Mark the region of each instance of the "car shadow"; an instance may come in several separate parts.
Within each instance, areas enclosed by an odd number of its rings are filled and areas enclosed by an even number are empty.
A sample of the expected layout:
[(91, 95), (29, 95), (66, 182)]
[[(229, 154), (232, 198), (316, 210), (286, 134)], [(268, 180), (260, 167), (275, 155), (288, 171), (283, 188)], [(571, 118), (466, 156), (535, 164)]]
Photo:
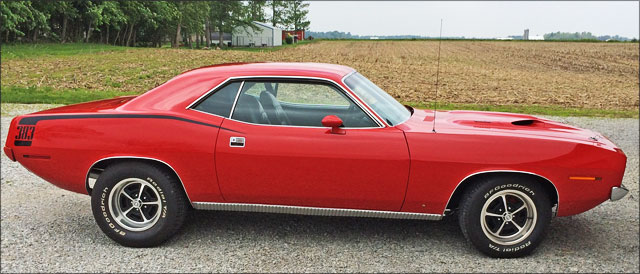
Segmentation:
[[(467, 243), (458, 225), (457, 215), (449, 216), (437, 221), (347, 217), (332, 217), (242, 212), (210, 211), (192, 210), (189, 214), (182, 229), (165, 243), (157, 248), (208, 248), (212, 247), (230, 249), (251, 249), (260, 246), (268, 246), (274, 249), (296, 246), (342, 249), (365, 249), (370, 248), (396, 250), (411, 252), (435, 253), (440, 252), (458, 256), (485, 257)], [(607, 252), (606, 243), (611, 233), (616, 233), (613, 228), (609, 230), (603, 225), (594, 225), (594, 219), (579, 215), (553, 219), (546, 233), (547, 237), (530, 257), (540, 257), (589, 252)], [(109, 246), (117, 246), (118, 244), (103, 236), (93, 221), (83, 217), (96, 229), (81, 230), (83, 235), (73, 235), (77, 239), (86, 236), (94, 244)]]
[(197, 238), (202, 241), (216, 241), (222, 239), (232, 239), (242, 235), (244, 240), (250, 239), (257, 241), (280, 239), (284, 241), (301, 238), (312, 239), (325, 243), (338, 242), (342, 244), (356, 243), (370, 239), (392, 242), (407, 242), (424, 241), (430, 238), (445, 239), (452, 241), (463, 242), (464, 238), (458, 226), (457, 218), (445, 218), (440, 221), (407, 220), (397, 219), (313, 216), (263, 213), (212, 211), (201, 211), (197, 210), (190, 213), (181, 232), (166, 245), (177, 245)]

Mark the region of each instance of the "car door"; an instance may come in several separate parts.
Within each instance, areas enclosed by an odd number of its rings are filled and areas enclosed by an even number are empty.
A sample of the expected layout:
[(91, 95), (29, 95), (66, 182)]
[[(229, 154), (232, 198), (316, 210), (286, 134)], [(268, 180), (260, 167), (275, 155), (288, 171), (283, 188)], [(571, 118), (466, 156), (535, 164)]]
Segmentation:
[[(357, 105), (342, 88), (329, 81), (295, 79), (244, 80), (230, 119), (224, 119), (222, 126), (230, 130), (220, 131), (217, 140), (215, 155), (218, 180), (222, 194), (226, 202), (241, 203), (380, 210), (397, 211), (401, 208), (406, 189), (409, 170), (409, 154), (403, 131), (390, 127), (383, 127)], [(330, 129), (322, 126), (321, 119), (328, 115), (336, 115), (343, 120), (344, 130), (339, 134), (332, 133)], [(296, 111), (291, 111), (291, 106), (295, 106)]]

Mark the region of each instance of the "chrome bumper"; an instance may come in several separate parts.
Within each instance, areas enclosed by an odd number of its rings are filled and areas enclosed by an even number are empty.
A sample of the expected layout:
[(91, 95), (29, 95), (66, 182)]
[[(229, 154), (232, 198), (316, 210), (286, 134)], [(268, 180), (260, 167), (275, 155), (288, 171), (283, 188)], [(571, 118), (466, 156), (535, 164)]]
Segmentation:
[(610, 200), (612, 201), (616, 201), (621, 199), (628, 193), (628, 189), (627, 189), (622, 185), (619, 187), (612, 187), (611, 192)]

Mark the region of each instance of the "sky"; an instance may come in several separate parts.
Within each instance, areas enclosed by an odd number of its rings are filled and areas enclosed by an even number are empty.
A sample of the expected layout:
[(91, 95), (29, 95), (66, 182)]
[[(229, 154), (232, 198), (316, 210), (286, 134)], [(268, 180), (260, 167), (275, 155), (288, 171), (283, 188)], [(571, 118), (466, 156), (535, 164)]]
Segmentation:
[(311, 22), (310, 31), (341, 31), (359, 35), (416, 35), (438, 37), (441, 19), (443, 19), (443, 36), (464, 36), (468, 38), (490, 38), (505, 37), (509, 35), (522, 35), (525, 28), (530, 29), (530, 35), (541, 35), (552, 32), (590, 32), (595, 35), (618, 35), (630, 38), (639, 37), (640, 14), (638, 1), (616, 2), (569, 1), (565, 2), (553, 2), (545, 1), (533, 2), (515, 1), (481, 2), (477, 1), (469, 2), (454, 1), (446, 2), (394, 1), (310, 1), (308, 18)]

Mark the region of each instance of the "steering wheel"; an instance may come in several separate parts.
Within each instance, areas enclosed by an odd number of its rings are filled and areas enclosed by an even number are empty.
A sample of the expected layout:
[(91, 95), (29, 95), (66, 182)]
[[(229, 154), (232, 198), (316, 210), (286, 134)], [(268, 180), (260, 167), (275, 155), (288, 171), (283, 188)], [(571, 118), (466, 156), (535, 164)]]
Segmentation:
[(277, 123), (281, 125), (292, 125), (286, 113), (281, 106), (279, 102), (272, 93), (263, 90), (260, 94), (260, 101), (267, 114), (267, 115), (272, 122)]

